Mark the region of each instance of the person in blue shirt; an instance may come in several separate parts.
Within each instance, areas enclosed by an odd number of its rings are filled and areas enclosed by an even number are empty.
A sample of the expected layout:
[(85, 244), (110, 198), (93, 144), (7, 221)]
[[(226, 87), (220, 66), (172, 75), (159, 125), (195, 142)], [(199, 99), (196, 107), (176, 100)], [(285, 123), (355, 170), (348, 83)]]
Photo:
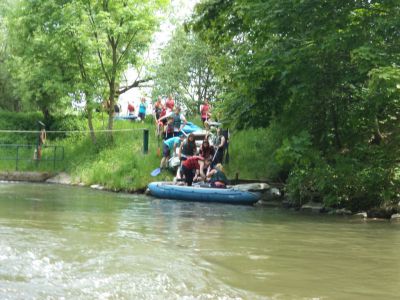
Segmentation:
[(164, 140), (163, 145), (163, 156), (161, 160), (160, 167), (160, 169), (167, 168), (168, 166), (168, 161), (171, 155), (171, 151), (172, 149), (172, 154), (175, 155), (176, 148), (180, 146), (180, 145), (184, 139), (184, 135), (178, 137), (174, 137)]
[(146, 114), (146, 102), (144, 97), (142, 97), (139, 107), (139, 111), (138, 116), (141, 120), (143, 122), (145, 118)]

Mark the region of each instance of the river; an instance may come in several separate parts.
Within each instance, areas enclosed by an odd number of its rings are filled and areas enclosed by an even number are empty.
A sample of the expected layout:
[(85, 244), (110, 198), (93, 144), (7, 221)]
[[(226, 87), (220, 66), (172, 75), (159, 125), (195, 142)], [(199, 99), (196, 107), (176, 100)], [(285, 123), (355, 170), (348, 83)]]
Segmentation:
[(69, 186), (19, 183), (0, 183), (0, 299), (315, 299), (399, 299), (400, 289), (400, 224), (383, 221), (365, 221), (342, 217), (308, 215), (273, 208), (193, 203), (156, 199), (142, 195), (119, 194)]

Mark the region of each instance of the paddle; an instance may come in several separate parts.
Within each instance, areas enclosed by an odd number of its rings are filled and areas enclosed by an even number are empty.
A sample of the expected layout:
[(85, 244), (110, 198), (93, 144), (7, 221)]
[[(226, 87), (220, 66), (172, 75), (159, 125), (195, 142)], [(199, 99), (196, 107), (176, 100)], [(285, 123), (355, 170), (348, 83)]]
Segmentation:
[(160, 136), (157, 136), (158, 145), (157, 152), (157, 157), (160, 157), (161, 156), (160, 141)]
[(207, 175), (210, 171), (211, 165), (212, 165), (216, 156), (218, 150), (218, 148), (216, 152), (215, 150), (215, 153), (211, 161), (210, 166), (208, 166), (207, 171)]
[(162, 169), (158, 168), (156, 169), (151, 172), (151, 176), (155, 177), (156, 176), (160, 174), (161, 170)]
[(180, 131), (186, 136), (184, 137), (188, 137), (188, 135), (184, 130), (183, 132), (183, 127)]

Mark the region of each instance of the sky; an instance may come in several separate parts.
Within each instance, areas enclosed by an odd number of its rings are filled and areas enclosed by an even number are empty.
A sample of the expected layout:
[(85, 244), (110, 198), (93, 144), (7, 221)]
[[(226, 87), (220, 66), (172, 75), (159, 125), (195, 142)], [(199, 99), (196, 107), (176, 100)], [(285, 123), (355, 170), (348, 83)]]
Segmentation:
[[(176, 27), (175, 23), (181, 24), (186, 18), (190, 17), (191, 14), (195, 5), (200, 0), (171, 0), (171, 11), (167, 13), (166, 19), (162, 21), (159, 31), (155, 33), (152, 44), (149, 50), (145, 55), (145, 60), (153, 60), (157, 58), (163, 46), (165, 46), (171, 37), (173, 32)], [(127, 114), (127, 106), (129, 101), (136, 106), (136, 111), (138, 111), (139, 102), (141, 97), (146, 97), (148, 103), (150, 103), (151, 92), (151, 88), (144, 88), (142, 89), (134, 88), (121, 95), (120, 96), (118, 102), (120, 105), (122, 110), (122, 114)], [(128, 85), (133, 83), (138, 77), (138, 72), (134, 69), (129, 69), (125, 74), (128, 81)]]

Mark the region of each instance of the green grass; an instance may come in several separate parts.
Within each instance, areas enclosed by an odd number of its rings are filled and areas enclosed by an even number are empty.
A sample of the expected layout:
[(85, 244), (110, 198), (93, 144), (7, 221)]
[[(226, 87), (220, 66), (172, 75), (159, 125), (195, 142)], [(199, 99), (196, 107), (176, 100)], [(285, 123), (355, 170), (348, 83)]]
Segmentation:
[[(97, 145), (93, 144), (87, 131), (87, 120), (83, 118), (57, 120), (55, 127), (49, 130), (81, 130), (85, 133), (72, 133), (64, 134), (48, 132), (48, 138), (40, 164), (33, 160), (34, 148), (21, 148), (19, 154), (18, 171), (38, 171), (57, 172), (64, 171), (71, 175), (75, 183), (82, 183), (86, 185), (99, 184), (111, 190), (124, 191), (134, 191), (143, 190), (149, 182), (157, 180), (172, 180), (174, 174), (166, 172), (154, 177), (150, 175), (151, 171), (159, 167), (161, 157), (157, 155), (158, 149), (162, 150), (162, 141), (158, 141), (155, 135), (155, 128), (153, 120), (150, 116), (145, 123), (140, 123), (123, 120), (115, 121), (114, 125), (113, 142), (109, 140), (107, 132), (96, 132)], [(274, 178), (279, 167), (275, 165), (273, 156), (276, 145), (272, 143), (270, 133), (264, 129), (249, 129), (245, 131), (231, 133), (229, 150), (230, 162), (226, 167), (228, 177), (232, 179), (238, 174), (240, 179), (257, 179), (264, 180)], [(6, 150), (0, 146), (0, 158), (10, 157), (10, 160), (0, 160), (0, 170), (15, 171), (15, 149)], [(7, 133), (1, 133), (0, 138), (6, 139), (9, 143), (15, 140), (20, 144), (34, 144), (35, 138), (31, 134), (11, 135)], [(97, 114), (94, 120), (94, 126), (96, 130), (104, 130), (107, 123), (107, 115)], [(149, 150), (147, 154), (143, 154), (143, 129), (149, 129)], [(193, 118), (189, 120), (196, 124), (201, 124), (200, 118)], [(53, 158), (55, 147), (57, 145), (55, 168)], [(14, 121), (8, 128), (17, 128)]]
[(275, 153), (276, 145), (271, 138), (267, 129), (246, 129), (248, 130), (239, 131), (231, 133), (229, 147), (230, 163), (225, 167), (230, 178), (234, 178), (237, 172), (240, 179), (265, 180), (269, 180), (277, 178), (281, 167), (277, 165), (274, 157)]
[[(99, 184), (113, 190), (136, 191), (144, 189), (149, 182), (156, 180), (171, 180), (174, 174), (163, 173), (155, 177), (150, 176), (151, 171), (158, 167), (161, 159), (157, 154), (157, 149), (162, 142), (155, 137), (155, 127), (150, 117), (145, 123), (141, 123), (122, 120), (114, 123), (113, 143), (108, 137), (108, 133), (102, 132), (96, 132), (97, 146), (93, 144), (88, 133), (73, 133), (64, 138), (52, 138), (56, 134), (48, 133), (47, 147), (43, 151), (42, 161), (38, 163), (32, 159), (34, 149), (27, 149), (24, 153), (20, 153), (20, 160), (18, 166), (19, 171), (44, 171), (57, 172), (64, 171), (70, 174), (76, 183), (82, 182), (86, 185)], [(0, 170), (15, 171), (15, 160), (0, 160)], [(149, 150), (147, 154), (143, 154), (143, 129), (149, 129)], [(64, 159), (56, 162), (55, 169), (53, 169), (53, 146), (57, 146), (56, 159), (62, 159), (62, 147), (64, 150)], [(95, 130), (103, 130), (103, 120), (99, 115), (95, 121)], [(15, 150), (8, 150), (7, 156), (12, 158), (15, 154)], [(1, 158), (5, 157), (4, 149), (0, 149)], [(122, 129), (130, 131), (117, 131)]]

